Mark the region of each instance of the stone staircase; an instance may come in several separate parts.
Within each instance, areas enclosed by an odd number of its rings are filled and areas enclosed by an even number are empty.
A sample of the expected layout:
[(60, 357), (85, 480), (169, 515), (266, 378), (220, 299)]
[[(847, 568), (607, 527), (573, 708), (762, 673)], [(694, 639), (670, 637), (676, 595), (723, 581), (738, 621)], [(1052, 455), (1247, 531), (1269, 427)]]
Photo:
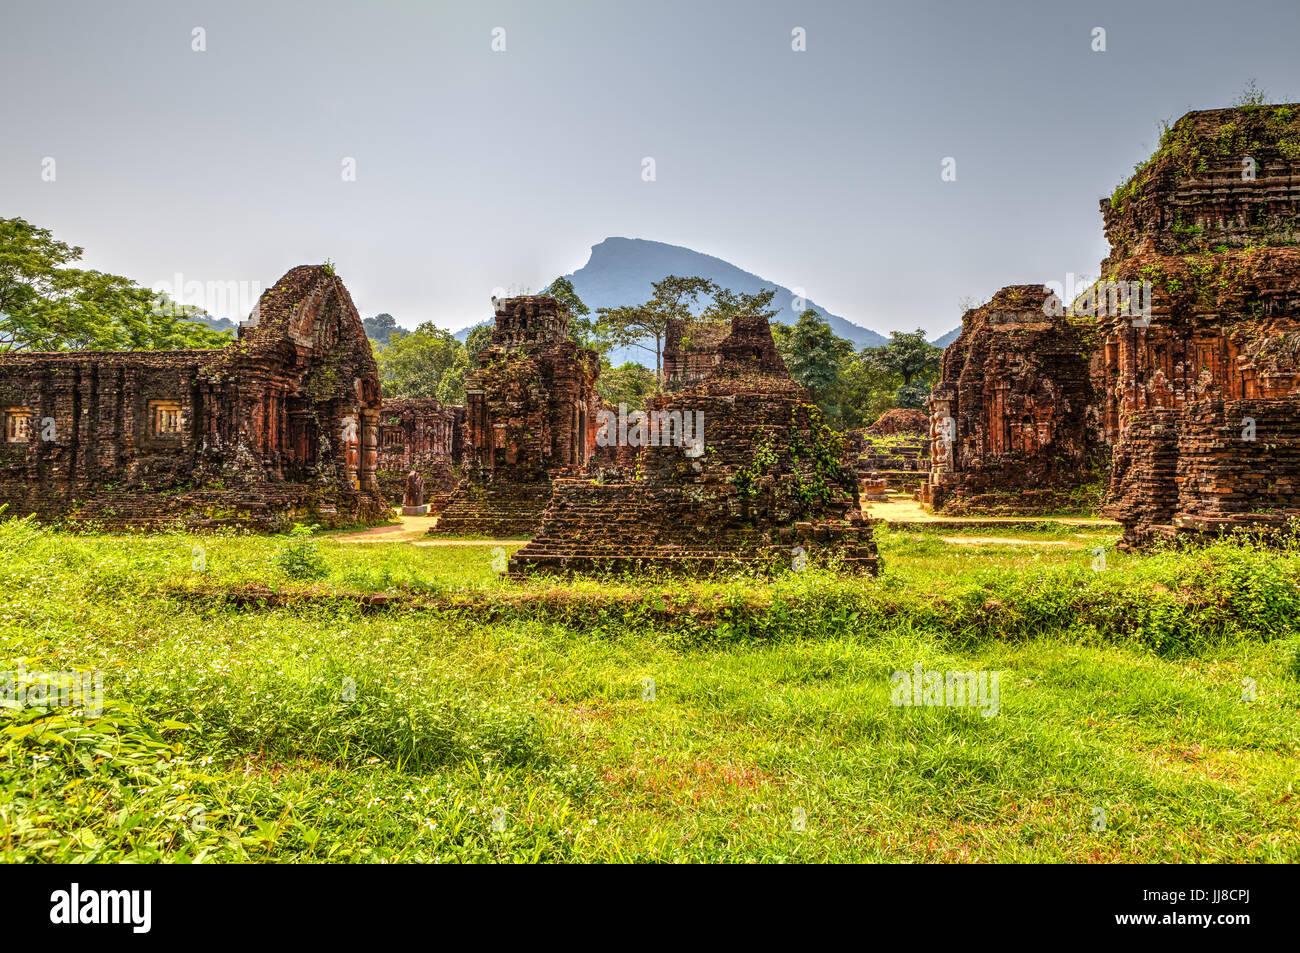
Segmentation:
[(767, 563), (778, 569), (792, 565), (796, 545), (811, 555), (820, 544), (833, 545), (847, 568), (870, 572), (876, 569), (876, 551), (869, 524), (861, 520), (826, 520), (794, 523), (766, 534), (754, 529), (742, 513), (720, 520), (718, 507), (706, 489), (699, 488), (694, 502), (661, 487), (636, 483), (601, 485), (585, 480), (557, 480), (550, 505), (546, 510), (536, 537), (510, 557), (510, 575), (519, 579), (534, 571), (569, 572), (659, 570), (680, 574), (704, 573), (744, 564)]
[(862, 485), (868, 479), (884, 479), (891, 489), (912, 490), (927, 479), (930, 466), (930, 442), (927, 436), (919, 435), (905, 443), (876, 444), (868, 443), (852, 462)]
[(463, 536), (493, 539), (500, 538), (531, 537), (536, 534), (551, 495), (551, 484), (547, 482), (530, 484), (501, 482), (485, 483), (463, 480), (442, 509), (437, 523), (427, 534), (433, 536)]

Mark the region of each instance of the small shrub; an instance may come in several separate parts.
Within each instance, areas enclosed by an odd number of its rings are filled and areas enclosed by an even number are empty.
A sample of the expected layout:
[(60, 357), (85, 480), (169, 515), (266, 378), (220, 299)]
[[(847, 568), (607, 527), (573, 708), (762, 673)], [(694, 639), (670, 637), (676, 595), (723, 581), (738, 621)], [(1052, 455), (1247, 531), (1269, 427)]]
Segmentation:
[(284, 542), (275, 560), (278, 567), (283, 574), (292, 579), (317, 579), (326, 574), (327, 566), (319, 551), (317, 543), (312, 537), (316, 526), (295, 523), (291, 531), (283, 536)]

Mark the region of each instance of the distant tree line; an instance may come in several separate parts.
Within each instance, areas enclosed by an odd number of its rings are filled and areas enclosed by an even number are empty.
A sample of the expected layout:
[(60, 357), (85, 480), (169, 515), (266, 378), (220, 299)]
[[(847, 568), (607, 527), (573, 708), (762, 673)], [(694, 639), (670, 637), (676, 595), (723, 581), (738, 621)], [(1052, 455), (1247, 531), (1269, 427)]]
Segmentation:
[(870, 425), (890, 408), (924, 409), (932, 388), (938, 379), (943, 350), (926, 342), (924, 330), (891, 333), (890, 341), (881, 347), (856, 349), (853, 343), (834, 334), (828, 323), (815, 310), (805, 310), (794, 326), (774, 324), (772, 328), (776, 345), (793, 377), (806, 387), (828, 418), (848, 430)]
[[(706, 278), (670, 276), (652, 284), (652, 295), (642, 303), (598, 309), (594, 317), (567, 277), (556, 278), (543, 292), (566, 304), (571, 316), (571, 335), (576, 344), (595, 351), (601, 364), (597, 391), (605, 403), (639, 408), (658, 389), (669, 320), (678, 319), (697, 324), (728, 322), (737, 314), (760, 314), (770, 319), (778, 312), (771, 308), (775, 288), (747, 294), (720, 287)], [(858, 350), (850, 340), (839, 337), (815, 310), (805, 310), (793, 326), (772, 323), (773, 338), (794, 379), (803, 385), (830, 420), (847, 429), (867, 426), (893, 407), (923, 409), (939, 373), (942, 350), (927, 343), (923, 331), (892, 333), (889, 343), (881, 347)], [(477, 364), (477, 357), (491, 339), (491, 322), (473, 327), (463, 345), (451, 333), (426, 322), (410, 333), (398, 327), (390, 314), (365, 319), (367, 332), (375, 346), (385, 394), (397, 397), (435, 397), (446, 403), (463, 403), (465, 377)], [(654, 355), (654, 370), (631, 360), (614, 367), (608, 355), (614, 348), (636, 347)]]
[(54, 238), (52, 231), (33, 225), (21, 218), (0, 218), (0, 352), (91, 350), (153, 350), (221, 347), (231, 342), (233, 334), (212, 329), (194, 321), (202, 315), (201, 309), (180, 305), (126, 277), (74, 267), (85, 251)]

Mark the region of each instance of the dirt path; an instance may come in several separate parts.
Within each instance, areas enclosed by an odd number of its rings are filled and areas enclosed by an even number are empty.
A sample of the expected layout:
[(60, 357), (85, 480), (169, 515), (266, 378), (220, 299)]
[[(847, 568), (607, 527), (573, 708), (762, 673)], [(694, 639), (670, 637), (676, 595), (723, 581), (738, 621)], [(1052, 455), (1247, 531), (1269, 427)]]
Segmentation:
[(396, 525), (379, 526), (333, 537), (336, 541), (345, 543), (400, 542), (410, 542), (423, 536), (437, 521), (437, 517), (400, 516), (394, 509), (394, 518), (400, 522)]
[[(1081, 527), (1120, 527), (1115, 521), (1099, 518), (951, 517), (930, 513), (916, 501), (902, 494), (894, 494), (888, 502), (868, 502), (863, 509), (867, 515), (890, 522), (915, 523), (932, 523), (986, 525), (998, 523), (1022, 524), (1026, 522), (1049, 522)], [(395, 525), (380, 526), (332, 537), (338, 542), (353, 544), (382, 543), (402, 543), (423, 547), (488, 546), (521, 546), (524, 541), (516, 539), (448, 539), (430, 538), (426, 534), (437, 522), (437, 517), (400, 516), (394, 509)], [(993, 543), (1024, 545), (1072, 545), (1067, 541), (1037, 541), (1005, 537), (941, 537), (945, 542), (962, 545), (979, 545)]]
[(520, 539), (440, 539), (432, 538), (426, 540), (412, 541), (411, 545), (419, 547), (475, 546), (484, 546), (521, 547), (528, 541)]
[(883, 519), (888, 522), (923, 523), (929, 522), (964, 523), (979, 525), (1003, 523), (1050, 522), (1064, 525), (1111, 528), (1119, 528), (1120, 524), (1112, 520), (1101, 518), (1075, 517), (970, 517), (948, 516), (929, 512), (918, 502), (903, 494), (895, 494), (886, 502), (868, 502), (864, 504), (864, 512), (870, 517)]

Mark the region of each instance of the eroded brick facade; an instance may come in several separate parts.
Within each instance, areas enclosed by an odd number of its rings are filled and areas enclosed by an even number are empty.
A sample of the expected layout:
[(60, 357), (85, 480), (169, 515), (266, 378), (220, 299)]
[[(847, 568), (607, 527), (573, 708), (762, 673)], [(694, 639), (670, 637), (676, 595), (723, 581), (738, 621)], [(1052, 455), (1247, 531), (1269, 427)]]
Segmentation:
[(1187, 114), (1165, 134), (1158, 152), (1102, 208), (1111, 253), (1103, 263), (1104, 278), (1153, 283), (1150, 324), (1120, 314), (1100, 317), (1101, 345), (1093, 359), (1103, 429), (1115, 448), (1108, 511), (1125, 524), (1125, 544), (1141, 544), (1157, 536), (1278, 526), (1300, 511), (1300, 248), (1300, 107), (1295, 104), (1200, 111)]
[(479, 355), (477, 369), (467, 377), (462, 465), (465, 475), (431, 533), (494, 537), (532, 536), (550, 496), (552, 479), (561, 472), (582, 470), (593, 456), (598, 399), (594, 388), (599, 364), (593, 351), (578, 347), (570, 337), (570, 313), (559, 301), (547, 296), (523, 296), (496, 302), (494, 331), (490, 345)]
[(1099, 481), (1098, 465), (1105, 455), (1095, 425), (1095, 401), (1089, 366), (1090, 329), (1064, 315), (1052, 315), (1048, 288), (1032, 285), (1003, 287), (988, 303), (965, 313), (961, 334), (944, 352), (941, 375), (930, 396), (930, 466), (928, 482), (922, 487), (922, 500), (945, 513), (1040, 513), (1071, 506), (1080, 487)]
[(718, 321), (669, 319), (663, 351), (663, 379), (666, 388), (673, 390), (700, 382), (715, 372), (722, 359), (719, 347), (731, 332), (730, 322)]
[(296, 519), (328, 524), (378, 520), (385, 511), (376, 480), (380, 401), (377, 369), (359, 317), (343, 282), (320, 266), (299, 266), (264, 293), (234, 343), (222, 349), (156, 352), (17, 353), (0, 357), (0, 403), (5, 439), (0, 445), (0, 499), (11, 513), (114, 525), (149, 525), (176, 520), (192, 525), (241, 524), (273, 529)]
[[(510, 557), (511, 573), (653, 569), (682, 573), (707, 572), (745, 562), (787, 567), (803, 558), (838, 557), (847, 568), (874, 572), (877, 557), (869, 523), (861, 515), (853, 472), (842, 464), (843, 445), (783, 366), (764, 317), (737, 317), (711, 354), (700, 354), (695, 366), (709, 369), (703, 378), (657, 395), (649, 403), (645, 431), (651, 439), (637, 450), (635, 477), (621, 482), (600, 482), (587, 476), (558, 478), (538, 536)], [(691, 439), (668, 439), (691, 420)]]
[(458, 483), (465, 409), (459, 406), (444, 406), (439, 400), (428, 398), (384, 399), (381, 407), (377, 479), (384, 497), (395, 506), (403, 502), (409, 474), (417, 471), (423, 482), (424, 500), (430, 514), (436, 515), (444, 508)]

